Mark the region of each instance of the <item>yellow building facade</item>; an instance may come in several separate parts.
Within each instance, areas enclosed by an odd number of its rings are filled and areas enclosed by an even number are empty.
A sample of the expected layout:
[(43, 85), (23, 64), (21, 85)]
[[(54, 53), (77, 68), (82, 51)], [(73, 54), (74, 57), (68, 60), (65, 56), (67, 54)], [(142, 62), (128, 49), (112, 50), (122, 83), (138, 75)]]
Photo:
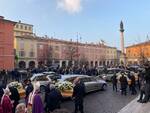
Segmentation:
[(18, 57), (18, 67), (21, 68), (27, 68), (31, 67), (32, 68), (37, 66), (37, 39), (31, 36), (16, 36), (16, 53)]
[(35, 37), (34, 39), (33, 29), (33, 25), (29, 24), (23, 23), (21, 21), (17, 22), (17, 23), (14, 28), (14, 48), (16, 52), (17, 59), (16, 63), (16, 67), (23, 68), (33, 67), (37, 66), (37, 41)]

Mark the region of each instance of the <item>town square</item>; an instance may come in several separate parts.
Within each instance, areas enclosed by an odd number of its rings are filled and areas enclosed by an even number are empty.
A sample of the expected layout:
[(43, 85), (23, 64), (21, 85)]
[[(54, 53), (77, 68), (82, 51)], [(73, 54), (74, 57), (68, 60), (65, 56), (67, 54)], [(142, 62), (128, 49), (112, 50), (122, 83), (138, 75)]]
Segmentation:
[(24, 0), (0, 0), (0, 113), (150, 113), (150, 39), (149, 22), (150, 18), (149, 7), (150, 1), (122, 0), (111, 0), (109, 1), (103, 0)]

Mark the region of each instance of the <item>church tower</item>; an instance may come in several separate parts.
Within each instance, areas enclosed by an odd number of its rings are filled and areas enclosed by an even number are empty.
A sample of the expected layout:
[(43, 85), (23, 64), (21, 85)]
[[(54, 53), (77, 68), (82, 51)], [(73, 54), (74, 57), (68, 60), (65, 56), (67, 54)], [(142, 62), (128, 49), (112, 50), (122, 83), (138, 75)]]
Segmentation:
[(124, 55), (125, 51), (124, 44), (124, 26), (122, 20), (120, 23), (120, 32), (121, 38), (120, 36), (121, 41), (120, 39), (121, 43), (121, 51)]

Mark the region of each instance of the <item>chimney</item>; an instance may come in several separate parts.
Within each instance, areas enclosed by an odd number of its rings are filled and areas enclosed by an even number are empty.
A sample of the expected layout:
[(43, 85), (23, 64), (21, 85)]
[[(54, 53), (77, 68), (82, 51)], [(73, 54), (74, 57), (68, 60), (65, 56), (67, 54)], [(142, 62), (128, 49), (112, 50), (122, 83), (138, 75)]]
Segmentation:
[(2, 16), (0, 16), (0, 19), (4, 19), (4, 17)]

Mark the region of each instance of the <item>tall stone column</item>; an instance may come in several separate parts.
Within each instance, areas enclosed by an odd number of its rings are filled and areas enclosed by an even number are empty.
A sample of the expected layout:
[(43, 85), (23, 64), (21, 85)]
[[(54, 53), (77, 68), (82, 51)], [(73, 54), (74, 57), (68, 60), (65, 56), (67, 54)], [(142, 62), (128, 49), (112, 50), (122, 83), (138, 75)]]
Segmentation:
[(121, 20), (120, 27), (120, 35), (121, 35), (120, 39), (121, 43), (120, 42), (121, 46), (121, 51), (124, 55), (125, 51), (124, 44), (124, 29), (123, 22)]
[(126, 64), (126, 57), (125, 53), (124, 40), (124, 29), (123, 22), (121, 20), (120, 27), (120, 36), (121, 34), (120, 38), (121, 50), (120, 61), (121, 65), (123, 63), (125, 66)]
[(125, 53), (124, 48), (124, 33), (122, 32), (120, 32), (121, 38), (121, 52), (124, 53)]

